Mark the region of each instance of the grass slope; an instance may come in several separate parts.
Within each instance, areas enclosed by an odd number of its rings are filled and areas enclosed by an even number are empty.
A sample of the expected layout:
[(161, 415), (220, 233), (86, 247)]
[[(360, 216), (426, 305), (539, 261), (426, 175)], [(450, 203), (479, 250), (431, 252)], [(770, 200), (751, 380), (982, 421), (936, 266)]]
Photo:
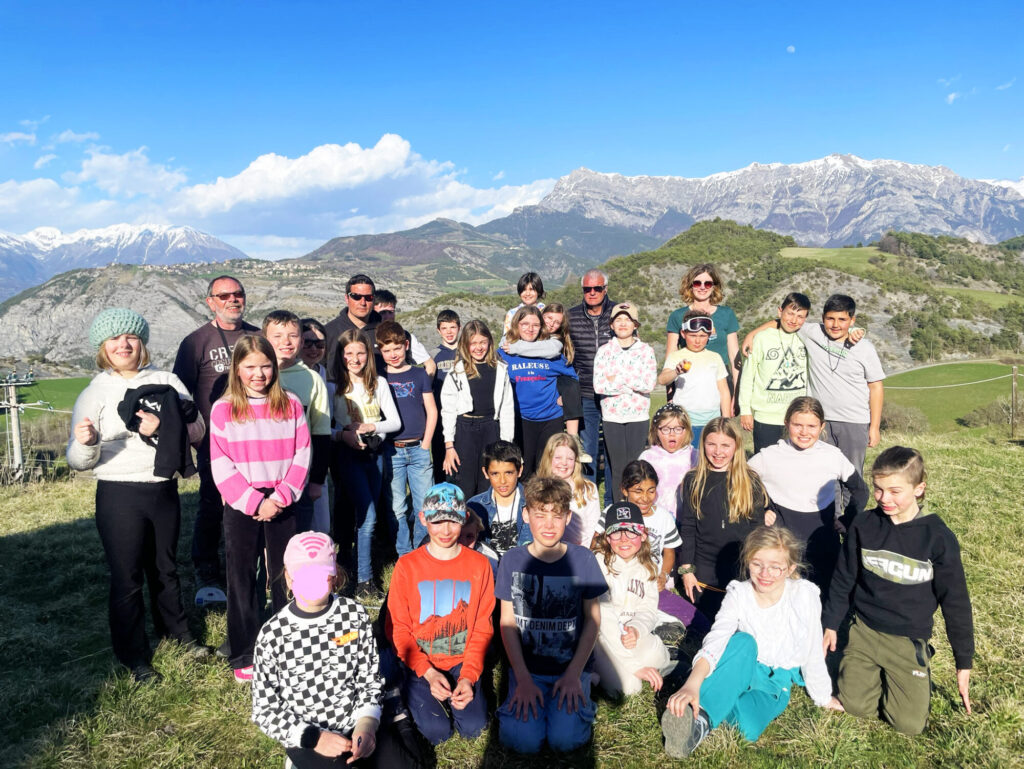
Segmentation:
[[(1012, 371), (1011, 366), (990, 362), (965, 362), (933, 365), (892, 376), (885, 379), (885, 397), (887, 402), (917, 407), (927, 416), (932, 431), (944, 432), (959, 428), (956, 420), (974, 409), (1010, 395), (1010, 379), (1006, 378), (975, 384), (965, 384), (1007, 375)], [(934, 388), (946, 385), (941, 389), (893, 389), (898, 388)]]
[[(280, 769), (283, 751), (250, 723), (248, 689), (234, 684), (224, 661), (192, 662), (171, 644), (160, 647), (155, 664), (165, 678), (161, 684), (140, 690), (113, 666), (105, 615), (106, 569), (92, 519), (93, 484), (82, 480), (26, 487), (0, 499), (0, 520), (5, 521), (0, 555), (0, 691), (5, 710), (0, 729), (6, 764), (44, 769), (163, 767), (170, 769)], [(958, 706), (953, 665), (940, 616), (936, 621), (932, 712), (930, 728), (918, 739), (901, 736), (883, 725), (816, 709), (802, 690), (756, 745), (746, 744), (732, 729), (718, 729), (689, 764), (695, 767), (926, 766), (1006, 767), (1020, 764), (1024, 749), (1024, 682), (1020, 661), (1024, 653), (1024, 551), (1024, 518), (1007, 512), (1006, 502), (1024, 496), (1024, 478), (1007, 468), (1021, 468), (1024, 449), (982, 435), (915, 437), (929, 464), (928, 507), (945, 519), (960, 538), (974, 609), (978, 653), (972, 685), (975, 714), (969, 718)], [(622, 703), (600, 699), (593, 746), (567, 756), (516, 757), (500, 749), (492, 732), (473, 741), (454, 739), (437, 750), (439, 767), (644, 767), (673, 765), (661, 750), (657, 716), (648, 691)], [(208, 644), (219, 645), (225, 634), (223, 614), (193, 612), (193, 628)], [(190, 531), (197, 484), (182, 483), (185, 517), (182, 532)], [(902, 435), (884, 434), (883, 445), (909, 440)], [(178, 552), (186, 576), (187, 534)]]

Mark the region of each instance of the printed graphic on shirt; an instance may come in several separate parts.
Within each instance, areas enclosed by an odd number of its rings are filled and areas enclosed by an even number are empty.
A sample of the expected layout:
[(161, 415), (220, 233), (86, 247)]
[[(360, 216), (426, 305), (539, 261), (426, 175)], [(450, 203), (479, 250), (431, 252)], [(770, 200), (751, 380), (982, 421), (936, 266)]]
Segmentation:
[(769, 350), (764, 358), (767, 365), (776, 362), (776, 366), (768, 380), (765, 390), (788, 392), (805, 389), (807, 385), (806, 360), (806, 349), (797, 339), (795, 343), (781, 350), (776, 348)]
[(646, 586), (648, 582), (644, 580), (636, 578), (630, 578), (627, 585), (626, 591), (637, 596), (638, 598), (643, 599), (645, 596)]
[(925, 583), (931, 581), (933, 577), (933, 567), (931, 562), (918, 560), (890, 551), (864, 549), (861, 556), (864, 568), (873, 574), (896, 584), (909, 585)]
[(502, 555), (512, 548), (516, 546), (518, 537), (517, 525), (515, 521), (503, 521), (505, 522), (492, 521), (490, 526), (491, 534), (491, 543), (497, 552)]
[(346, 393), (345, 397), (349, 404), (349, 412), (358, 416), (360, 422), (377, 422), (382, 420), (381, 409), (375, 397), (360, 397), (354, 393)]
[(521, 633), (523, 649), (532, 655), (545, 657), (567, 664), (574, 654), (577, 637), (577, 616), (582, 600), (582, 588), (573, 576), (547, 576), (518, 572), (513, 572), (511, 589), (513, 609)]
[(413, 381), (391, 381), (390, 384), (396, 399), (410, 398), (416, 396), (416, 383)]
[(227, 372), (230, 366), (230, 360), (234, 345), (230, 345), (227, 349), (222, 345), (208, 350), (209, 361), (214, 370), (218, 373), (223, 373)]
[(469, 622), (469, 603), (471, 595), (471, 581), (445, 580), (423, 580), (417, 585), (420, 597), (420, 607), (419, 626), (416, 631), (418, 646), (425, 654), (455, 656), (462, 655), (465, 651)]

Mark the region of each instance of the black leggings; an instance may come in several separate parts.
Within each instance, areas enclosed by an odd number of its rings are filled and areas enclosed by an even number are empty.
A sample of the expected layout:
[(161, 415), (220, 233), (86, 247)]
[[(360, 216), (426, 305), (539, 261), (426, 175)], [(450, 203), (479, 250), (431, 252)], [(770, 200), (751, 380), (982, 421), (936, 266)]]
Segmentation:
[(456, 482), (467, 500), (491, 487), (482, 472), (483, 453), (486, 448), (499, 439), (499, 423), (492, 418), (472, 418), (461, 415), (457, 417), (454, 445), (460, 461), (456, 476)]
[(549, 438), (563, 430), (564, 420), (560, 417), (555, 419), (544, 421), (521, 420), (522, 448), (524, 463), (522, 476), (523, 482), (533, 475), (538, 465)]
[(290, 748), (285, 751), (296, 769), (393, 769), (397, 767), (404, 769), (419, 769), (428, 765), (425, 759), (423, 748), (410, 717), (402, 721), (390, 724), (382, 724), (378, 729), (376, 735), (376, 746), (373, 754), (350, 764), (346, 763), (352, 754), (347, 752), (336, 758), (324, 757), (312, 749)]
[(649, 425), (647, 421), (642, 422), (614, 423), (606, 420), (603, 422), (608, 460), (610, 466), (612, 481), (612, 497), (617, 501), (622, 501), (621, 481), (624, 468), (629, 462), (637, 459), (646, 446), (649, 430)]
[(192, 640), (182, 604), (176, 559), (181, 517), (177, 483), (173, 480), (149, 483), (117, 482), (99, 480), (96, 489), (96, 524), (110, 570), (109, 615), (113, 650), (118, 660), (129, 668), (149, 662), (152, 656), (145, 629), (145, 610), (142, 590), (144, 577), (148, 582), (154, 628), (158, 636), (169, 637), (185, 642)]
[(795, 511), (778, 505), (774, 505), (778, 517), (776, 525), (786, 526), (797, 538), (806, 543), (805, 560), (810, 568), (808, 578), (821, 589), (822, 603), (827, 600), (830, 581), (840, 553), (840, 538), (835, 526), (835, 507), (834, 503), (819, 511), (807, 512)]

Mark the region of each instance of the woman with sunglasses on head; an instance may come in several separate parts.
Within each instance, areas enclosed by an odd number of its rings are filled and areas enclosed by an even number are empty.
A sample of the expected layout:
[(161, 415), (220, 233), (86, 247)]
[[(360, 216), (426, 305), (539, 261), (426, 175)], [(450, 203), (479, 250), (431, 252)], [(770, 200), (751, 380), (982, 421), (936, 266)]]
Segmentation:
[(681, 331), (686, 347), (675, 351), (666, 358), (664, 366), (658, 377), (658, 383), (664, 385), (675, 384), (671, 402), (683, 407), (688, 413), (693, 433), (692, 444), (695, 448), (699, 447), (700, 435), (704, 425), (714, 418), (720, 416), (731, 417), (731, 395), (727, 383), (728, 375), (725, 365), (717, 354), (707, 348), (709, 339), (713, 331), (713, 322), (706, 313), (691, 310), (684, 316), (681, 326)]
[[(739, 324), (735, 311), (721, 303), (724, 297), (724, 288), (715, 265), (704, 263), (693, 266), (682, 278), (679, 293), (686, 305), (670, 314), (666, 328), (667, 334), (666, 357), (683, 346), (680, 336), (682, 323), (688, 311), (704, 312), (713, 322), (706, 348), (720, 355), (729, 377), (727, 383), (731, 393), (738, 374), (734, 364), (739, 348), (738, 336)], [(723, 415), (732, 416), (731, 412)]]

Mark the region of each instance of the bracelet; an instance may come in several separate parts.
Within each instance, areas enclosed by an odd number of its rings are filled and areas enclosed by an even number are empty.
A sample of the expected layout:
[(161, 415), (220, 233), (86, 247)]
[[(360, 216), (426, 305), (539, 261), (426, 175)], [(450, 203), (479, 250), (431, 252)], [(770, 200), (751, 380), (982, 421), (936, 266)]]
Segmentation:
[(677, 572), (680, 576), (691, 574), (695, 574), (695, 568), (692, 564), (687, 566), (682, 566), (678, 567)]

